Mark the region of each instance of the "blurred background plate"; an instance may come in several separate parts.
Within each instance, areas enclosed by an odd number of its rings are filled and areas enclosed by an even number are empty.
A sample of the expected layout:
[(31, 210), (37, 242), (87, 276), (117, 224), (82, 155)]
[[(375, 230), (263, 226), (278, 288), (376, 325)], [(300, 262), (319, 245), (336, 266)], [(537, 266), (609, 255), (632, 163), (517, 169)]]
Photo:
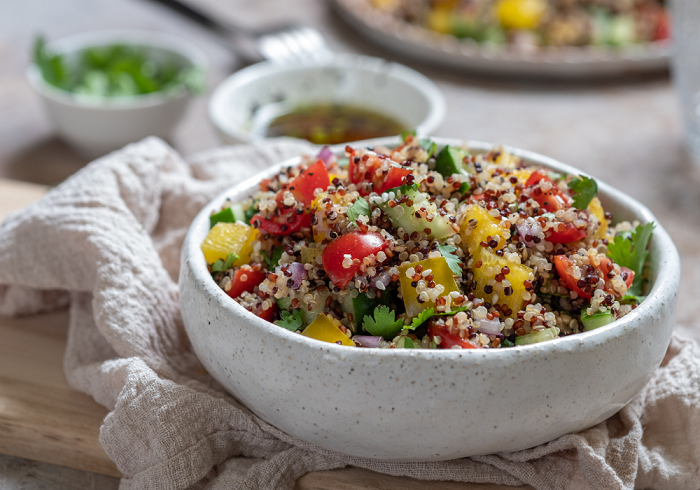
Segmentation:
[(450, 35), (446, 35), (404, 22), (374, 8), (368, 0), (332, 0), (335, 9), (350, 26), (372, 41), (392, 51), (422, 62), (464, 72), (527, 76), (532, 78), (587, 79), (645, 74), (667, 71), (671, 49), (668, 40), (613, 49), (598, 46), (582, 47), (545, 47), (530, 51), (517, 50), (512, 47), (485, 43), (481, 44), (471, 39), (460, 40)]

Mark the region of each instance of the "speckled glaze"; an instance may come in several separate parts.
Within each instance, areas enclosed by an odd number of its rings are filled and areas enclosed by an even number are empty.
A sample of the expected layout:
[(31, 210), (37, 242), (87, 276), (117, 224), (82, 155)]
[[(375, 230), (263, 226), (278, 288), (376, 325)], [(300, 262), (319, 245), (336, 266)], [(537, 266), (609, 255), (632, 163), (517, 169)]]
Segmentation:
[[(298, 161), (292, 159), (221, 194), (201, 211), (189, 230), (181, 255), (180, 298), (184, 323), (197, 355), (211, 374), (237, 398), (261, 418), (292, 435), (325, 448), (356, 456), (395, 461), (432, 461), (527, 448), (594, 425), (614, 414), (638, 393), (661, 362), (673, 329), (680, 272), (679, 254), (665, 230), (658, 222), (651, 242), (650, 291), (646, 300), (627, 317), (597, 330), (539, 344), (494, 350), (387, 350), (354, 348), (325, 343), (297, 335), (260, 319), (233, 302), (210, 278), (199, 246), (208, 232), (210, 212), (218, 210), (226, 197), (241, 198), (252, 192), (260, 179)], [(599, 180), (600, 198), (617, 219), (656, 220), (647, 208)], [(506, 148), (529, 161), (571, 174), (580, 171), (535, 153)], [(491, 144), (467, 142), (473, 151), (490, 150)], [(388, 138), (371, 143), (396, 145), (398, 138)], [(435, 139), (440, 144), (460, 143), (454, 140)]]

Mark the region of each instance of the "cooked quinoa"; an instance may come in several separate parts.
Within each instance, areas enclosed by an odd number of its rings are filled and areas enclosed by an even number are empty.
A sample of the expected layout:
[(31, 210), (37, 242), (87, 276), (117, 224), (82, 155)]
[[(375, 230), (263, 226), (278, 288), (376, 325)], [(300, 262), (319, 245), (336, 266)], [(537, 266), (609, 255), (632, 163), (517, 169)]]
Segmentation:
[(531, 165), (502, 149), (472, 154), (467, 147), (438, 147), (433, 143), (407, 134), (399, 147), (347, 148), (340, 157), (325, 149), (316, 157), (304, 157), (300, 166), (286, 168), (272, 178), (263, 180), (254, 196), (240, 203), (226, 202), (221, 211), (211, 216), (212, 228), (202, 248), (214, 280), (234, 300), (253, 313), (288, 330), (323, 341), (358, 347), (440, 349), (499, 348), (536, 343), (593, 329), (625, 316), (642, 300), (643, 266), (652, 225), (624, 222), (612, 226), (612, 216), (603, 210), (593, 178), (567, 175)]

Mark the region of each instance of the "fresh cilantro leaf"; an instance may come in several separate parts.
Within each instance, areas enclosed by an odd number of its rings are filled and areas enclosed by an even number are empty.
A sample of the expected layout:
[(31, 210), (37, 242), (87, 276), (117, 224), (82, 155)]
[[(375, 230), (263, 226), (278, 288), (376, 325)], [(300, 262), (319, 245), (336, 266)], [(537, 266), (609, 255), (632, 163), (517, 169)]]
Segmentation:
[(435, 311), (434, 308), (427, 308), (422, 311), (418, 316), (412, 319), (412, 325), (408, 329), (414, 330), (421, 326), (421, 325), (427, 321), (433, 316)]
[(404, 327), (411, 330), (415, 330), (432, 317), (435, 316), (451, 316), (461, 311), (466, 311), (467, 308), (463, 306), (464, 307), (459, 307), (449, 312), (440, 312), (436, 313), (434, 308), (428, 308), (424, 310), (416, 317), (412, 321), (412, 325)]
[(354, 203), (348, 208), (347, 213), (348, 218), (350, 222), (354, 223), (356, 219), (360, 216), (370, 216), (370, 209), (369, 204), (364, 198), (358, 197)]
[(637, 296), (641, 296), (643, 287), (643, 276), (644, 268), (648, 254), (647, 247), (655, 226), (653, 222), (638, 225), (632, 233), (631, 237), (627, 239), (620, 235), (616, 235), (612, 243), (608, 244), (608, 257), (612, 259), (618, 265), (626, 267), (634, 271), (635, 275), (632, 286), (628, 290), (628, 295)]
[(281, 319), (276, 322), (277, 325), (282, 327), (293, 332), (301, 328), (303, 324), (303, 319), (302, 310), (297, 309), (290, 311), (285, 310), (281, 311)]
[(409, 192), (413, 191), (417, 191), (419, 187), (417, 184), (403, 185), (385, 190), (384, 193), (390, 194), (388, 193), (394, 192), (395, 196), (398, 197), (405, 195)]
[(240, 258), (237, 254), (233, 253), (227, 255), (226, 261), (220, 259), (215, 262), (211, 267), (213, 272), (219, 272), (227, 270), (231, 268), (234, 262)]
[(463, 194), (470, 190), (471, 189), (471, 185), (467, 182), (463, 182), (460, 187), (459, 192)]
[(261, 252), (264, 258), (268, 264), (269, 269), (273, 269), (279, 265), (279, 261), (284, 251), (284, 247), (274, 247), (269, 257), (264, 250)]
[(395, 337), (404, 327), (402, 319), (396, 320), (394, 311), (385, 306), (377, 306), (374, 311), (373, 318), (368, 315), (364, 316), (362, 327), (373, 336), (382, 336), (385, 340), (389, 341)]
[(420, 146), (424, 149), (425, 149), (429, 156), (432, 156), (435, 152), (437, 148), (437, 147), (436, 143), (431, 140), (426, 138), (427, 139), (420, 139), (418, 142), (419, 146)]
[(416, 136), (416, 133), (415, 128), (414, 130), (406, 131), (405, 131), (401, 133), (400, 134), (401, 139), (405, 142), (406, 140), (409, 135), (414, 136)]
[(439, 245), (437, 248), (438, 250), (447, 261), (449, 267), (452, 272), (457, 275), (462, 276), (462, 270), (460, 266), (461, 262), (461, 258), (453, 254), (457, 247), (444, 245)]
[(575, 177), (568, 183), (568, 187), (576, 194), (574, 198), (573, 205), (576, 209), (584, 210), (587, 208), (593, 198), (597, 195), (598, 191), (597, 183), (594, 179), (581, 175), (579, 177)]

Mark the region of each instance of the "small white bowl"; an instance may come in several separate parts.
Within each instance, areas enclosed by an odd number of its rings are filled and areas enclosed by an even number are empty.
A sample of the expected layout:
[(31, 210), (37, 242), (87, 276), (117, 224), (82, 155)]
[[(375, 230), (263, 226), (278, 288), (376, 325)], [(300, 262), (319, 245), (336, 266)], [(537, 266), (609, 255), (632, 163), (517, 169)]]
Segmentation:
[[(183, 321), (194, 350), (210, 374), (258, 416), (282, 430), (309, 443), (354, 456), (397, 461), (435, 461), (528, 448), (595, 425), (616, 413), (643, 388), (663, 359), (673, 330), (680, 275), (680, 259), (671, 238), (645, 206), (599, 180), (599, 195), (607, 211), (620, 220), (656, 221), (648, 260), (649, 294), (631, 314), (595, 330), (536, 344), (505, 349), (428, 350), (416, 349), (361, 349), (329, 344), (288, 331), (253, 315), (229, 297), (210, 277), (200, 246), (209, 231), (209, 217), (227, 199), (240, 200), (256, 191), (259, 181), (278, 172), (282, 166), (298, 164), (299, 158), (279, 164), (219, 195), (198, 214), (190, 228), (182, 248), (179, 287)], [(541, 155), (505, 147), (528, 162), (575, 175), (581, 171)], [(398, 145), (398, 137), (362, 142), (357, 146)], [(466, 142), (472, 151), (481, 152), (494, 148), (488, 143)], [(439, 145), (463, 143), (456, 140), (434, 138)], [(343, 145), (331, 148), (341, 154)]]
[[(31, 85), (40, 94), (58, 135), (87, 157), (96, 157), (151, 135), (167, 138), (183, 116), (191, 97), (190, 93), (184, 86), (181, 90), (124, 97), (100, 97), (75, 94), (55, 87), (46, 82), (37, 66), (33, 64), (28, 67), (27, 76)], [(148, 47), (155, 56), (168, 54), (184, 67), (194, 67), (204, 70), (206, 66), (206, 58), (198, 48), (181, 38), (158, 32), (134, 30), (107, 30), (82, 33), (46, 43), (46, 49), (69, 58), (85, 48), (119, 44), (134, 45)]]
[(432, 133), (444, 119), (446, 108), (445, 98), (435, 84), (425, 76), (403, 65), (378, 58), (352, 54), (338, 54), (327, 60), (291, 65), (284, 65), (262, 62), (244, 69), (231, 76), (216, 88), (209, 101), (209, 117), (225, 144), (247, 143), (265, 138), (256, 129), (260, 109), (283, 103), (290, 108), (311, 104), (340, 103), (369, 109), (391, 117), (409, 129), (416, 129), (419, 135)]

